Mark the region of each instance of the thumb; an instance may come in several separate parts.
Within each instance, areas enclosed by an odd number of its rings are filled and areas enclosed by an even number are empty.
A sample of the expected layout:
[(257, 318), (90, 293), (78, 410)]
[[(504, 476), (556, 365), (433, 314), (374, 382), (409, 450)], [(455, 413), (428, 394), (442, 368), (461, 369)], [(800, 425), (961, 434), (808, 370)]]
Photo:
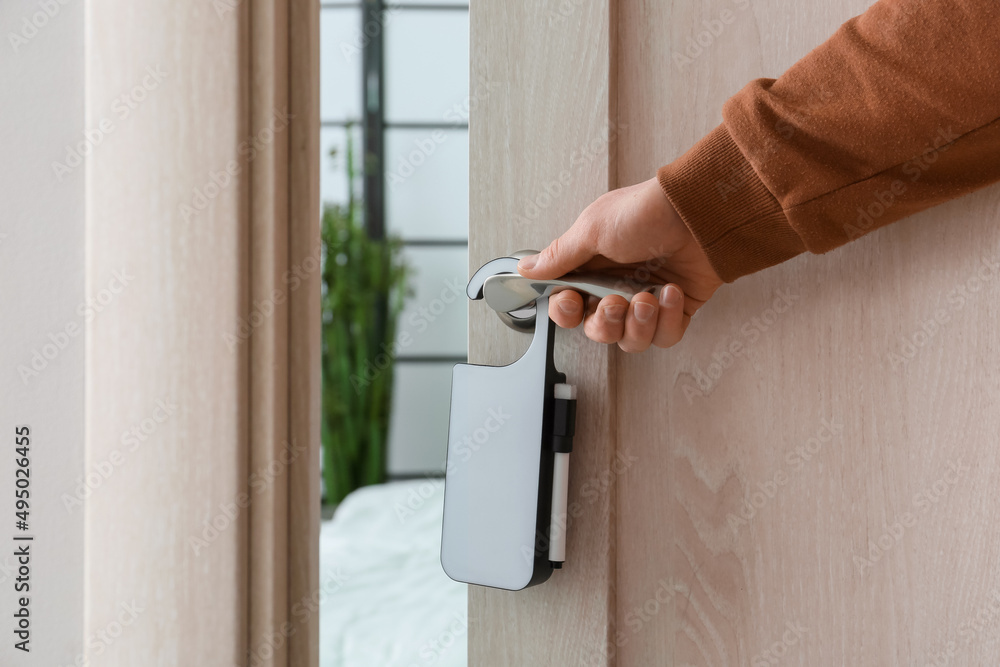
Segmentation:
[(518, 272), (526, 277), (542, 280), (558, 278), (576, 269), (594, 257), (597, 253), (590, 229), (585, 225), (579, 223), (572, 227), (566, 233), (552, 241), (541, 253), (523, 258), (518, 264)]

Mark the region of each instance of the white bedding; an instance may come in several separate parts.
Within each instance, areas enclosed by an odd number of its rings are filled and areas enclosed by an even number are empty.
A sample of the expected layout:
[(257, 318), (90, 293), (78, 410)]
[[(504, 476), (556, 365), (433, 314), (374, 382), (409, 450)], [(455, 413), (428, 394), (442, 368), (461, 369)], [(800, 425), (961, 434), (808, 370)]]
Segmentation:
[(338, 508), (332, 520), (322, 523), (320, 540), (322, 581), (327, 594), (321, 601), (320, 667), (459, 667), (467, 664), (467, 586), (452, 581), (442, 571), (439, 560), (444, 480), (428, 479), (409, 482), (399, 482), (362, 488), (349, 495)]

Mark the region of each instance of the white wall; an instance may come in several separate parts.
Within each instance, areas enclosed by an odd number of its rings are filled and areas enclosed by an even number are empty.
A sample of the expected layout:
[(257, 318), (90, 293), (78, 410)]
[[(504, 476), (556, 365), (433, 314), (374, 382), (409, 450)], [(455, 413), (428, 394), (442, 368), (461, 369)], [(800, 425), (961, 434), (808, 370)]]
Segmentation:
[[(84, 318), (77, 309), (85, 302), (84, 267), (84, 170), (81, 165), (57, 175), (52, 163), (66, 163), (67, 148), (84, 140), (84, 1), (48, 2), (49, 16), (36, 1), (6, 0), (0, 5), (0, 184), (0, 367), (3, 373), (0, 394), (0, 665), (72, 665), (83, 650), (83, 510), (78, 504), (67, 510), (62, 495), (74, 496), (84, 462)], [(14, 560), (14, 533), (36, 537), (30, 544), (30, 654), (15, 650), (12, 621), (16, 602)], [(29, 425), (31, 430), (29, 531), (15, 529), (14, 485), (15, 425)]]

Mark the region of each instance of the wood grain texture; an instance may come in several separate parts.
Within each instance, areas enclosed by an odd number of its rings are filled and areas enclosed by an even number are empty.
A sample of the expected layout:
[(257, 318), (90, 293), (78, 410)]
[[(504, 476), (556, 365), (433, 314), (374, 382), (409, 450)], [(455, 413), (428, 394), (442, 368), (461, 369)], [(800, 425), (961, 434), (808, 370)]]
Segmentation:
[[(1000, 657), (1000, 618), (996, 486), (1000, 348), (995, 323), (1000, 312), (1000, 273), (989, 267), (1000, 260), (1000, 191), (995, 187), (903, 221), (823, 257), (805, 256), (723, 288), (697, 316), (680, 346), (617, 360), (619, 447), (633, 446), (639, 462), (618, 485), (617, 632), (619, 665), (995, 665)], [(622, 185), (644, 180), (718, 124), (724, 100), (755, 77), (775, 77), (870, 3), (861, 0), (820, 3), (760, 2), (751, 4), (624, 1), (619, 5), (618, 96), (622, 131), (618, 155)], [(727, 7), (736, 17), (689, 66), (675, 67), (673, 57)]]
[[(224, 336), (235, 332), (247, 298), (245, 192), (238, 178), (209, 197), (199, 211), (193, 199), (229, 161), (239, 159), (238, 146), (245, 137), (240, 49), (240, 23), (231, 15), (219, 17), (210, 3), (179, 3), (156, 0), (139, 4), (114, 0), (87, 2), (87, 127), (96, 127), (104, 117), (116, 125), (88, 159), (86, 240), (88, 293), (99, 294), (119, 271), (128, 283), (87, 325), (86, 404), (87, 466), (114, 461), (117, 450), (124, 460), (86, 502), (86, 635), (104, 630), (123, 613), (122, 605), (134, 605), (135, 618), (99, 656), (90, 644), (87, 659), (107, 666), (242, 665), (246, 646), (246, 513), (227, 520), (223, 510), (246, 487), (247, 356), (229, 348)], [(196, 552), (190, 539), (203, 537), (208, 544)], [(204, 532), (214, 519), (219, 523), (217, 533)], [(186, 218), (183, 205), (194, 208)]]
[[(470, 139), (470, 267), (473, 271), (490, 259), (524, 248), (541, 248), (569, 226), (581, 208), (609, 188), (616, 130), (610, 123), (610, 9), (606, 0), (587, 4), (519, 1), (473, 3), (470, 9), (472, 55)], [(469, 608), (469, 652), (471, 665), (604, 665), (614, 606), (614, 485), (614, 387), (606, 349), (584, 344), (578, 332), (558, 333), (556, 363), (580, 389), (578, 425), (570, 491), (571, 517), (566, 567), (541, 586), (515, 593), (471, 587)], [(528, 336), (510, 331), (480, 302), (470, 306), (470, 360), (474, 363), (507, 364), (527, 349)]]
[[(87, 327), (87, 455), (90, 466), (113, 463), (115, 470), (87, 502), (87, 632), (98, 632), (120, 617), (121, 605), (134, 605), (139, 615), (100, 656), (101, 665), (318, 665), (319, 363), (318, 5), (300, 0), (265, 0), (185, 6), (154, 2), (141, 7), (106, 0), (89, 4), (87, 113), (97, 127), (102, 117), (128, 110), (90, 158), (87, 174), (87, 276), (96, 295), (118, 271), (127, 283)], [(133, 449), (125, 434), (139, 428), (139, 444)]]
[(248, 4), (249, 39), (246, 45), (249, 125), (251, 136), (258, 137), (263, 148), (249, 165), (249, 278), (250, 298), (243, 316), (253, 327), (257, 317), (261, 321), (240, 351), (249, 354), (249, 472), (268, 482), (246, 489), (250, 493), (248, 544), (248, 647), (260, 667), (284, 667), (287, 663), (287, 642), (261, 652), (269, 637), (288, 620), (288, 477), (285, 457), (290, 457), (288, 434), (289, 328), (287, 288), (282, 276), (288, 273), (288, 128), (274, 121), (288, 111), (288, 8), (285, 0), (254, 0)]
[(289, 443), (302, 451), (288, 466), (288, 584), (289, 622), (294, 630), (288, 640), (288, 664), (292, 667), (316, 667), (319, 663), (319, 613), (313, 602), (320, 594), (319, 532), (320, 524), (320, 407), (321, 333), (319, 253), (320, 249), (319, 208), (320, 123), (319, 102), (320, 81), (319, 60), (319, 4), (311, 0), (288, 0), (289, 22), (288, 59), (289, 63), (288, 96), (290, 112), (293, 116), (289, 130), (288, 161), (288, 183), (289, 267), (298, 268), (298, 281), (290, 284), (288, 336), (288, 384)]

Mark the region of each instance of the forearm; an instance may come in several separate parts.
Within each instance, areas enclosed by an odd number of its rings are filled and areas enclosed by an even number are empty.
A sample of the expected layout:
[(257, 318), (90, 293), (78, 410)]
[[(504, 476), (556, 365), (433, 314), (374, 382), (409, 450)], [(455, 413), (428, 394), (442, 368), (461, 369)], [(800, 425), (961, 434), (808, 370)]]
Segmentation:
[(683, 156), (658, 171), (661, 187), (703, 248), (721, 278), (728, 281), (781, 262), (804, 251), (825, 252), (891, 222), (1000, 180), (1000, 4), (995, 0), (882, 0), (862, 15), (844, 24), (833, 37), (798, 62), (777, 80), (759, 79), (746, 86), (723, 106), (724, 122)]

